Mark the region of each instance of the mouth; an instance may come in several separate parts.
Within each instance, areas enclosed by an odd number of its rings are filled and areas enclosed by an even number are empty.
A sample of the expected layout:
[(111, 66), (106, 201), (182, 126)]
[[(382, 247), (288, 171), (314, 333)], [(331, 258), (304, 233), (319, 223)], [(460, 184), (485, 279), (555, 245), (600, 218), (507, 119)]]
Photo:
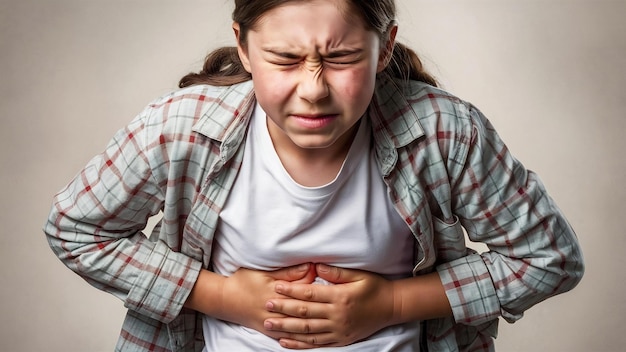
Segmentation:
[(332, 123), (338, 116), (338, 114), (293, 114), (289, 116), (291, 116), (299, 126), (309, 129), (317, 129), (325, 127)]

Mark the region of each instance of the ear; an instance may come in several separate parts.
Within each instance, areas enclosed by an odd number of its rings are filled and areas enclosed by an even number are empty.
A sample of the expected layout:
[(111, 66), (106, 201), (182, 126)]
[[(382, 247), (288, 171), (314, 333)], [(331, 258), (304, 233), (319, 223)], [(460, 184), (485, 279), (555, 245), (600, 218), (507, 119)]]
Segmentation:
[(236, 38), (238, 54), (244, 68), (247, 72), (251, 73), (250, 62), (248, 55), (247, 47), (242, 43), (241, 38), (241, 29), (239, 23), (234, 22), (232, 26)]
[(387, 67), (390, 62), (392, 58), (398, 27), (397, 23), (394, 21), (390, 26), (385, 35), (386, 36), (384, 46), (381, 47), (381, 51), (379, 57), (377, 69), (377, 73), (381, 72)]

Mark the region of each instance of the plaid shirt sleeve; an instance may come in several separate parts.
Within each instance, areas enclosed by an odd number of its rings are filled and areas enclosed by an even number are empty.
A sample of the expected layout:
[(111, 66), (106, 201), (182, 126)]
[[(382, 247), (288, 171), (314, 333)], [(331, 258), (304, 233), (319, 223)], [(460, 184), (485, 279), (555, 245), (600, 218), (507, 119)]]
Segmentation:
[(570, 290), (579, 282), (583, 273), (582, 255), (574, 232), (546, 191), (536, 174), (528, 170), (511, 155), (487, 119), (474, 106), (468, 106), (472, 140), (457, 151), (454, 160), (460, 167), (450, 168), (452, 192), (452, 210), (459, 219), (472, 241), (485, 243), (490, 249), (488, 253), (470, 255), (441, 265), (437, 268), (451, 304), (456, 322), (476, 326), (501, 316), (510, 322), (518, 320), (526, 309), (551, 296)]
[(142, 233), (148, 218), (160, 210), (165, 199), (164, 188), (168, 182), (160, 182), (154, 177), (153, 166), (167, 164), (165, 153), (158, 154), (157, 142), (148, 140), (146, 130), (146, 120), (151, 111), (150, 107), (145, 112), (116, 134), (104, 152), (91, 160), (72, 182), (56, 195), (48, 221), (44, 227), (50, 246), (63, 263), (95, 287), (111, 293), (124, 301), (127, 307), (145, 316), (167, 323), (176, 317), (194, 284), (202, 264), (181, 253), (174, 251), (164, 243), (151, 241)]

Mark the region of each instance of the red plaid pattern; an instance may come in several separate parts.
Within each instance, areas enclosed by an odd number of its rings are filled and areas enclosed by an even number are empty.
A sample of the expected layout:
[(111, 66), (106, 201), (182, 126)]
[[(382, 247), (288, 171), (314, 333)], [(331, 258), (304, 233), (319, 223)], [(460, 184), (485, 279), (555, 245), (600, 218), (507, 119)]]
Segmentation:
[[(581, 252), (574, 233), (537, 178), (512, 157), (487, 120), (473, 106), (435, 88), (414, 81), (405, 86), (381, 76), (368, 115), (372, 122), (377, 160), (395, 206), (415, 235), (416, 275), (436, 269), (443, 280), (455, 317), (424, 322), (425, 343), (431, 351), (491, 351), (500, 315), (510, 322), (520, 318), (525, 310), (548, 297), (575, 287), (583, 272)], [(208, 267), (214, 230), (242, 159), (246, 131), (255, 102), (251, 81), (230, 87), (191, 86), (156, 100), (125, 128), (119, 131), (103, 153), (95, 157), (66, 188), (56, 195), (54, 205), (44, 229), (52, 249), (64, 263), (91, 284), (120, 298), (129, 309), (116, 349), (120, 351), (199, 351), (204, 347), (199, 315), (182, 307), (202, 267)], [(463, 227), (471, 240), (486, 243), (491, 251), (479, 255), (466, 249)], [(163, 217), (149, 239), (141, 232), (149, 217), (162, 211)]]

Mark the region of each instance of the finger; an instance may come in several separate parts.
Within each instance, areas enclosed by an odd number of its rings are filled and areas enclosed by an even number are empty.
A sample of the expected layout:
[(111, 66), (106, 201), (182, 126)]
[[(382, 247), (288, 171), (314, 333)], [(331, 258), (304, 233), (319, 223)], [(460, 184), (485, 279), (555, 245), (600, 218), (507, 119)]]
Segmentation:
[(287, 339), (288, 338), (283, 338), (279, 340), (280, 345), (284, 348), (296, 350), (309, 349), (323, 347), (319, 345), (315, 345), (295, 340)]
[(276, 280), (292, 281), (301, 280), (307, 277), (313, 275), (310, 273), (314, 271), (313, 264), (308, 263), (292, 266), (269, 272), (268, 273), (269, 276)]
[(304, 319), (287, 317), (285, 318), (274, 318), (266, 319), (263, 326), (267, 331), (285, 333), (287, 338), (301, 340), (299, 341), (312, 342), (309, 340), (304, 340), (306, 335), (314, 335), (331, 333), (333, 329), (329, 320), (323, 319)]
[(260, 332), (270, 337), (275, 340), (286, 339), (290, 339), (291, 333), (282, 332), (278, 331), (271, 331), (266, 329)]
[(358, 270), (354, 270), (342, 268), (337, 267), (319, 263), (320, 264), (316, 264), (316, 272), (319, 277), (325, 280), (335, 284), (339, 284), (352, 282), (362, 280), (362, 272)]
[(292, 317), (309, 319), (313, 318), (318, 319), (328, 319), (332, 313), (332, 306), (325, 303), (310, 302), (296, 299), (271, 299), (266, 302), (266, 309), (270, 312)]
[(309, 268), (307, 272), (302, 278), (290, 281), (293, 283), (310, 284), (314, 282), (317, 275), (315, 267), (315, 265), (311, 264), (306, 264)]
[(305, 349), (325, 347), (329, 347), (337, 344), (336, 339), (333, 334), (329, 333), (322, 334), (306, 334), (302, 335), (294, 334), (288, 337), (279, 339), (279, 342), (282, 347), (292, 349)]
[(338, 286), (331, 286), (311, 284), (302, 284), (286, 282), (278, 282), (275, 286), (275, 292), (279, 294), (303, 301), (323, 303), (331, 303), (333, 298), (336, 294), (337, 290), (339, 290)]

